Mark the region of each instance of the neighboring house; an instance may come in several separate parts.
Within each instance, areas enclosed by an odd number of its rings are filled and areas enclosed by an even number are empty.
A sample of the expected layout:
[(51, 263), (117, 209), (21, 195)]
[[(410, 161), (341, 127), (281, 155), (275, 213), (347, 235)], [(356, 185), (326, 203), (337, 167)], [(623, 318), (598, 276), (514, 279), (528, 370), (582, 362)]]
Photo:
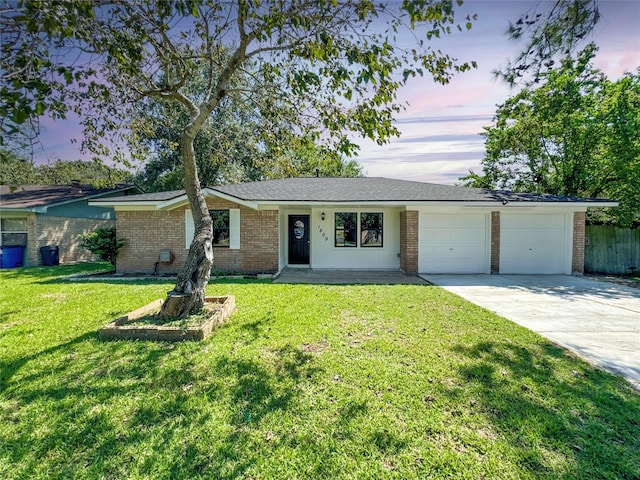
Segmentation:
[(130, 193), (139, 193), (138, 189), (129, 185), (100, 189), (74, 183), (70, 185), (44, 185), (0, 186), (0, 247), (24, 247), (22, 266), (35, 266), (43, 264), (39, 247), (57, 245), (60, 263), (71, 263), (97, 259), (94, 255), (80, 246), (80, 235), (94, 230), (99, 227), (115, 226), (115, 213), (112, 207), (89, 206), (88, 201), (92, 199), (120, 196)]
[[(501, 273), (570, 274), (583, 272), (585, 213), (587, 208), (617, 206), (617, 201), (516, 193), (379, 178), (290, 178), (208, 188), (203, 191), (214, 221), (214, 270), (239, 272), (276, 272), (288, 266), (306, 266), (316, 269), (356, 269), (401, 270), (407, 273)], [(118, 237), (126, 239), (126, 246), (120, 251), (117, 266), (119, 272), (176, 272), (184, 263), (194, 233), (193, 220), (184, 190), (92, 200), (89, 205), (115, 208)]]

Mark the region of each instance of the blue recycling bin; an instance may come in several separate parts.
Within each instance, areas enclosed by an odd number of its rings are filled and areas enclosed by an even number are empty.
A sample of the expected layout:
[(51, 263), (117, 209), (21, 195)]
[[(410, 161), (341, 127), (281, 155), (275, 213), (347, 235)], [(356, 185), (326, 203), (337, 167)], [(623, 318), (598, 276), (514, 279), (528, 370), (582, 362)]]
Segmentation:
[(23, 266), (23, 260), (24, 246), (5, 246), (0, 248), (0, 268), (6, 269), (7, 268), (14, 268)]
[(41, 257), (43, 266), (55, 266), (59, 265), (59, 246), (54, 246), (48, 245), (50, 246), (44, 246), (40, 248)]

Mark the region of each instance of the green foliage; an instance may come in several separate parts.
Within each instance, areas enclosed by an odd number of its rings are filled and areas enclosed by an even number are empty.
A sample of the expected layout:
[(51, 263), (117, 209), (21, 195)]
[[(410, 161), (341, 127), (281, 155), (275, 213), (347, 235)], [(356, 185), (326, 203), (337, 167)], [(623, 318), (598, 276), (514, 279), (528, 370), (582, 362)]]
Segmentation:
[[(242, 102), (232, 102), (227, 98), (205, 121), (194, 139), (194, 150), (201, 187), (295, 176), (313, 176), (317, 172), (323, 176), (339, 177), (363, 175), (361, 169), (355, 160), (344, 159), (340, 154), (318, 146), (309, 139), (300, 138), (295, 132), (295, 127), (291, 124), (288, 135), (288, 141), (280, 147), (266, 144), (258, 132), (261, 128), (262, 119)], [(139, 110), (136, 118), (131, 121), (131, 134), (128, 140), (133, 151), (138, 149), (137, 156), (147, 159), (133, 181), (147, 192), (184, 189), (184, 169), (180, 146), (180, 137), (189, 120), (188, 111), (183, 107), (148, 97), (144, 102), (145, 107)], [(193, 79), (195, 85), (204, 79)]]
[(118, 250), (125, 245), (124, 239), (117, 239), (115, 227), (99, 228), (92, 232), (81, 235), (81, 241), (80, 245), (96, 255), (101, 260), (109, 262), (115, 270)]
[(639, 438), (640, 396), (622, 379), (597, 369), (530, 331), (436, 287), (416, 285), (296, 285), (244, 280), (221, 280), (211, 283), (207, 293), (235, 295), (239, 310), (205, 342), (98, 341), (95, 331), (117, 317), (163, 296), (171, 285), (165, 281), (66, 280), (63, 276), (97, 269), (94, 264), (0, 270), (0, 447), (0, 477), (5, 480), (58, 478), (282, 479), (612, 479), (634, 479), (640, 476)]
[(471, 172), (463, 181), (470, 186), (583, 197), (605, 197), (620, 201), (620, 208), (590, 213), (590, 220), (628, 226), (640, 220), (640, 146), (640, 70), (634, 74), (628, 73), (616, 81), (610, 81), (599, 71), (594, 69), (590, 62), (595, 54), (595, 47), (591, 45), (574, 60), (566, 59), (560, 68), (544, 74), (545, 83), (539, 88), (525, 88), (498, 107), (493, 126), (485, 128), (486, 149), (482, 175)]
[(546, 74), (571, 58), (572, 54), (582, 46), (600, 18), (598, 6), (600, 0), (554, 0), (549, 2), (539, 2), (508, 26), (507, 35), (511, 40), (524, 43), (523, 48), (516, 58), (503, 67), (494, 71), (494, 75), (512, 86), (521, 83), (527, 85), (536, 84), (544, 80)]
[(12, 185), (35, 184), (39, 184), (36, 168), (33, 164), (25, 159), (21, 158), (13, 153), (0, 148), (0, 185)]
[(0, 148), (0, 184), (7, 185), (41, 184), (45, 185), (54, 184), (62, 185), (78, 181), (83, 184), (88, 184), (97, 188), (110, 187), (116, 184), (128, 182), (131, 178), (130, 173), (124, 170), (110, 167), (96, 161), (66, 161), (58, 160), (52, 164), (36, 165), (6, 150)]
[[(194, 2), (166, 2), (161, 7), (149, 0), (135, 2), (116, 0), (101, 8), (89, 0), (62, 3), (62, 7), (46, 2), (28, 1), (2, 12), (1, 22), (6, 26), (2, 72), (5, 133), (15, 133), (18, 125), (44, 114), (62, 117), (71, 109), (83, 116), (88, 135), (84, 146), (101, 157), (112, 153), (101, 137), (119, 127), (141, 97), (152, 95), (169, 102), (181, 102), (193, 117), (202, 116), (194, 124), (194, 134), (225, 96), (243, 102), (264, 120), (260, 132), (269, 142), (276, 142), (289, 125), (279, 128), (279, 119), (290, 119), (300, 132), (312, 134), (314, 141), (321, 138), (343, 153), (354, 153), (355, 146), (345, 133), (351, 131), (383, 143), (398, 131), (392, 124), (393, 115), (403, 107), (395, 102), (397, 90), (411, 77), (430, 74), (436, 82), (447, 83), (453, 74), (471, 69), (472, 63), (459, 63), (448, 55), (430, 47), (429, 39), (448, 35), (453, 28), (468, 29), (474, 17), (465, 18), (464, 28), (455, 22), (453, 2), (411, 1), (384, 6), (369, 2), (320, 2), (316, 1), (274, 2), (238, 2), (201, 4)], [(204, 69), (206, 81), (197, 93), (188, 92), (188, 82)], [(395, 43), (409, 36), (416, 40), (413, 49), (398, 48)], [(86, 62), (72, 62), (70, 52), (78, 52)]]
[(0, 10), (0, 28), (2, 35), (0, 46), (0, 145), (8, 144), (7, 138), (27, 137), (27, 144), (32, 140), (31, 136), (38, 133), (38, 119), (44, 115), (54, 118), (64, 118), (72, 110), (76, 97), (76, 90), (71, 86), (84, 85), (93, 81), (95, 70), (82, 61), (82, 67), (72, 61), (65, 61), (59, 54), (65, 43), (87, 35), (87, 25), (94, 17), (94, 3), (89, 0), (54, 2), (39, 0), (4, 1)]

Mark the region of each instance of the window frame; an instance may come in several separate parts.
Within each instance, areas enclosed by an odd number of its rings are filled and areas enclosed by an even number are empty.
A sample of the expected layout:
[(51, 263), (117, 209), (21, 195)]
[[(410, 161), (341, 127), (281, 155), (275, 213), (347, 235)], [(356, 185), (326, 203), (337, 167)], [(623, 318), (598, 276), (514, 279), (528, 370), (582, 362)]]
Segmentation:
[[(360, 212), (359, 214), (360, 226), (359, 230), (360, 234), (359, 238), (360, 244), (359, 246), (363, 248), (384, 248), (384, 212)], [(379, 215), (379, 220), (378, 227), (373, 229), (368, 228), (366, 229), (364, 228), (363, 215)], [(363, 242), (363, 232), (371, 230), (378, 230), (379, 243), (370, 243), (368, 244)]]
[[(230, 209), (213, 209), (209, 211), (212, 221), (212, 244), (213, 248), (231, 248), (231, 214)], [(215, 216), (221, 214), (226, 214), (226, 227), (222, 228), (216, 228), (215, 221), (216, 223)], [(226, 230), (226, 236), (227, 244), (216, 244), (215, 241), (216, 235), (216, 231), (221, 232)]]
[[(21, 246), (26, 247), (28, 244), (28, 221), (26, 217), (6, 217), (0, 219), (0, 246)], [(21, 226), (25, 227), (22, 229), (5, 229), (5, 221), (20, 221), (24, 223)], [(8, 238), (11, 236), (18, 236), (23, 238), (23, 241), (19, 242), (11, 242), (7, 243), (4, 238)]]
[[(358, 212), (334, 212), (334, 248), (358, 248)], [(344, 219), (342, 219), (343, 226), (341, 227), (338, 226), (338, 215), (354, 215), (353, 227), (347, 229), (345, 226)], [(351, 231), (353, 232), (353, 244), (351, 245), (346, 243), (346, 232)], [(338, 233), (340, 230), (342, 233), (342, 244), (339, 244), (338, 237)]]
[[(241, 214), (239, 209), (229, 208), (230, 240), (229, 250), (239, 250), (241, 247)], [(190, 209), (185, 209), (185, 218), (184, 222), (185, 234), (185, 249), (188, 251), (195, 235), (195, 227), (192, 213)], [(218, 248), (227, 248), (225, 247), (215, 247)]]

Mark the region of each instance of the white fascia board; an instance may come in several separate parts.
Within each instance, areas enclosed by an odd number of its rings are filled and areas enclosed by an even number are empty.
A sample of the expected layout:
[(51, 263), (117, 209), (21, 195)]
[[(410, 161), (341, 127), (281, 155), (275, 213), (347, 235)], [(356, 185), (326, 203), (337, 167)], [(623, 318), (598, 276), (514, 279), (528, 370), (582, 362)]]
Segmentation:
[(237, 197), (222, 193), (212, 189), (207, 188), (203, 192), (207, 192), (206, 195), (213, 196), (244, 206), (255, 210), (259, 210), (260, 202), (253, 201), (242, 199)]
[[(187, 195), (185, 194), (163, 201), (127, 201), (109, 202), (109, 199), (90, 201), (89, 205), (95, 206), (112, 207), (117, 211), (136, 210), (171, 210), (189, 204)], [(243, 200), (224, 194), (208, 188), (202, 190), (203, 196), (215, 196), (229, 201), (244, 206), (254, 209), (258, 209), (258, 203)]]
[[(339, 201), (248, 201), (206, 188), (202, 191), (205, 196), (214, 196), (256, 210), (277, 210), (283, 206), (310, 207), (355, 206), (370, 207), (404, 207), (410, 209), (417, 207), (433, 206), (438, 207), (477, 207), (497, 209), (528, 208), (540, 207), (551, 208), (569, 208), (579, 210), (589, 208), (618, 207), (619, 203), (614, 201), (593, 203), (594, 202), (507, 202), (506, 204), (496, 201), (368, 201), (343, 202)], [(170, 210), (189, 203), (186, 194), (172, 199), (164, 201), (154, 201), (142, 202), (138, 201), (120, 202), (109, 202), (107, 199), (103, 200), (89, 201), (89, 205), (113, 207), (117, 210)]]
[(117, 210), (155, 210), (158, 202), (144, 202), (138, 201), (116, 202), (109, 202), (107, 199), (103, 200), (89, 201), (88, 205), (92, 206), (105, 207), (111, 207)]
[(274, 209), (280, 206), (330, 207), (331, 206), (359, 206), (382, 207), (421, 207), (430, 206), (445, 207), (449, 206), (462, 207), (519, 208), (524, 207), (530, 208), (535, 207), (570, 208), (582, 209), (587, 208), (614, 207), (618, 206), (618, 202), (603, 202), (599, 203), (587, 202), (507, 202), (507, 204), (497, 201), (488, 202), (484, 201), (374, 201), (335, 202), (327, 201), (280, 201), (276, 202), (272, 201), (267, 202), (259, 201), (255, 202), (259, 209)]
[(587, 208), (614, 207), (618, 206), (618, 202), (603, 202), (599, 203), (587, 202), (508, 202), (505, 204), (501, 202), (407, 202), (406, 207), (427, 206), (436, 206), (441, 207), (445, 206), (468, 207), (472, 208), (477, 207), (509, 210), (507, 209), (520, 208), (568, 208), (578, 210), (583, 210)]
[[(114, 211), (118, 212), (119, 211), (155, 211), (157, 206), (153, 205), (145, 204), (140, 204), (140, 202), (136, 202), (135, 204), (129, 205), (113, 205)], [(101, 206), (103, 205), (98, 205)]]
[(533, 207), (556, 208), (567, 208), (577, 210), (583, 210), (589, 208), (618, 207), (618, 202), (601, 202), (597, 203), (589, 202), (509, 202), (505, 205), (499, 203), (498, 205), (506, 210), (513, 208)]
[[(217, 197), (231, 202), (240, 205), (257, 210), (259, 205), (255, 202), (243, 200), (214, 190), (209, 188), (205, 188), (201, 191), (205, 198), (211, 196)], [(189, 204), (186, 194), (163, 202), (158, 202), (157, 207), (158, 210), (168, 210)]]
[(184, 205), (188, 205), (189, 201), (186, 195), (181, 195), (183, 196), (178, 197), (168, 200), (160, 202), (157, 202), (155, 206), (157, 210), (170, 210)]

